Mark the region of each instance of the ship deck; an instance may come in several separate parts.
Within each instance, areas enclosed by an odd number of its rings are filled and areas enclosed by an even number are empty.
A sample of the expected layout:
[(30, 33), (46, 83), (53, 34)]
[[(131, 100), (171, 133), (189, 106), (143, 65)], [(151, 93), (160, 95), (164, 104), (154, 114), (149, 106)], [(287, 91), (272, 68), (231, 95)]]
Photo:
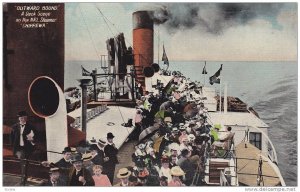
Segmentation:
[[(239, 184), (240, 182), (242, 185), (251, 186), (257, 186), (258, 173), (259, 161), (261, 153), (261, 151), (251, 144), (243, 142), (236, 146), (237, 165), (238, 175)], [(269, 161), (264, 160), (268, 158), (263, 158), (262, 161), (262, 181), (261, 185), (264, 186), (277, 186), (281, 185), (281, 183), (278, 175), (269, 162)], [(247, 147), (244, 147), (246, 143)]]
[[(135, 108), (124, 107), (120, 106), (107, 106), (108, 109), (99, 115), (94, 118), (89, 120), (87, 123), (87, 137), (86, 135), (87, 140), (91, 140), (93, 137), (98, 140), (99, 139), (101, 139), (106, 140), (106, 136), (108, 132), (112, 132), (115, 137), (114, 142), (117, 148), (120, 148), (134, 128), (132, 127), (125, 127), (121, 125), (129, 120), (127, 119), (133, 119), (135, 112)], [(79, 108), (67, 114), (75, 119), (81, 116), (81, 108)]]

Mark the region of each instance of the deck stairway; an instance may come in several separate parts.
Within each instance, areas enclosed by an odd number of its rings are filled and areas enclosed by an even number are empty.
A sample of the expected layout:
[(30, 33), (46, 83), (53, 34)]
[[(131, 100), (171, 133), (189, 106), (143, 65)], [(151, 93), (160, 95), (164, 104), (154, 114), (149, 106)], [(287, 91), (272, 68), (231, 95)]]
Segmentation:
[(220, 181), (221, 171), (225, 172), (224, 171), (226, 167), (227, 169), (229, 166), (229, 162), (227, 161), (224, 162), (220, 161), (209, 160), (209, 165), (208, 174), (208, 180), (207, 184), (213, 186), (218, 186), (220, 185)]

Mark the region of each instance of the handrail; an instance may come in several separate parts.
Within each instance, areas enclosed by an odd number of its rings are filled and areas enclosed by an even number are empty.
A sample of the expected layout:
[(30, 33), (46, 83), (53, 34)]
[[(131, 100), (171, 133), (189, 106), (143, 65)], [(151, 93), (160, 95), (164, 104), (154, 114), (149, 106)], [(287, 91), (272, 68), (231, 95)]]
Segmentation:
[(231, 186), (225, 176), (224, 172), (221, 170), (220, 173), (220, 186)]
[[(87, 122), (91, 120), (97, 116), (98, 116), (102, 113), (107, 110), (107, 106), (105, 103), (104, 105), (98, 106), (87, 112)], [(76, 117), (74, 122), (70, 125), (72, 126), (70, 127), (77, 128), (81, 126), (81, 117)]]

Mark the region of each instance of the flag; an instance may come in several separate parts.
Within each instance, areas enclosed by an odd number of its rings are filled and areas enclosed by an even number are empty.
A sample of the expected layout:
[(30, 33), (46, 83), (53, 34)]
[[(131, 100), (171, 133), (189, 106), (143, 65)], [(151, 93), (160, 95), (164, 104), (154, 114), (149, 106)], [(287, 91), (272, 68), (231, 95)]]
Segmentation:
[(163, 50), (162, 61), (164, 61), (164, 64), (168, 66), (166, 67), (169, 67), (169, 63), (168, 58), (165, 51), (164, 44), (163, 46)]
[(221, 70), (222, 70), (222, 65), (224, 64), (221, 64), (221, 66), (219, 70), (212, 76), (209, 78), (211, 86), (212, 85), (215, 83), (221, 84), (220, 83), (220, 78), (219, 78)]
[(82, 66), (81, 65), (82, 71), (82, 76), (90, 76), (91, 74), (92, 73), (88, 71)]
[(207, 74), (206, 67), (206, 61), (203, 69), (202, 74)]

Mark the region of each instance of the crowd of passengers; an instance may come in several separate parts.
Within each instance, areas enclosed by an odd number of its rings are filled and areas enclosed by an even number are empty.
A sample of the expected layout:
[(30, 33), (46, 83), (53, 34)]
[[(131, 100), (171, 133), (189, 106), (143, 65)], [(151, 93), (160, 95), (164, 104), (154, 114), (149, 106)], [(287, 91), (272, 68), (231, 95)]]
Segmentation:
[(136, 102), (136, 112), (134, 118), (121, 126), (136, 127), (129, 137), (129, 140), (134, 140), (136, 144), (134, 153), (128, 157), (132, 159), (132, 164), (115, 170), (116, 166), (121, 160), (118, 155), (118, 150), (115, 146), (113, 133), (107, 133), (107, 140), (101, 139), (97, 140), (93, 139), (76, 147), (65, 147), (62, 158), (57, 162), (42, 162), (44, 166), (49, 167), (49, 180), (43, 185), (54, 186), (163, 186), (196, 186), (205, 185), (204, 179), (205, 173), (205, 161), (208, 156), (222, 156), (230, 146), (228, 141), (232, 138), (231, 127), (224, 127), (219, 124), (213, 124), (209, 118), (208, 110), (204, 105), (205, 98), (202, 92), (202, 85), (184, 77), (180, 72), (173, 72), (173, 79), (166, 85), (162, 87), (159, 81), (156, 88), (156, 93), (151, 93), (143, 90), (139, 92), (139, 96)]

